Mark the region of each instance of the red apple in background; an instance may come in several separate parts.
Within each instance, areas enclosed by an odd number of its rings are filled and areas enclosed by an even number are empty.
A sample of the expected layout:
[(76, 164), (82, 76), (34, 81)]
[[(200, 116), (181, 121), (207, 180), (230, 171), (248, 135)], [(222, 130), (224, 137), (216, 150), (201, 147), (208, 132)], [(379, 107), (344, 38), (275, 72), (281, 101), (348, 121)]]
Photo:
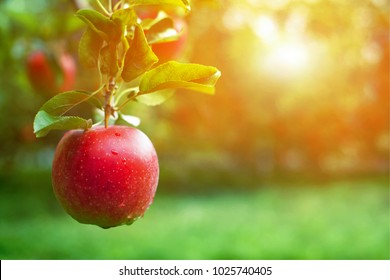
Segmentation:
[(19, 137), (20, 141), (27, 143), (36, 141), (36, 138), (34, 133), (33, 124), (31, 120), (26, 122), (20, 127), (19, 132)]
[(57, 93), (70, 90), (75, 86), (76, 64), (73, 58), (70, 54), (64, 53), (60, 54), (58, 57), (50, 56), (46, 53), (42, 51), (35, 51), (28, 56), (27, 63), (27, 75), (31, 84), (36, 92), (46, 97), (51, 97)]
[(182, 55), (185, 48), (185, 44), (187, 40), (188, 32), (188, 26), (186, 22), (183, 18), (174, 18), (174, 27), (177, 32), (181, 32), (181, 36), (177, 40), (168, 42), (157, 43), (152, 45), (152, 49), (159, 59), (160, 62), (165, 62), (170, 60), (177, 59), (181, 55)]
[(66, 211), (79, 222), (89, 224), (94, 224), (104, 228), (133, 223), (136, 219), (142, 216), (152, 203), (158, 185), (159, 170), (157, 154), (149, 138), (141, 131), (132, 127), (118, 126), (109, 126), (108, 128), (96, 127), (86, 131), (80, 130), (73, 130), (66, 133), (58, 144), (53, 161), (52, 178), (54, 193)]

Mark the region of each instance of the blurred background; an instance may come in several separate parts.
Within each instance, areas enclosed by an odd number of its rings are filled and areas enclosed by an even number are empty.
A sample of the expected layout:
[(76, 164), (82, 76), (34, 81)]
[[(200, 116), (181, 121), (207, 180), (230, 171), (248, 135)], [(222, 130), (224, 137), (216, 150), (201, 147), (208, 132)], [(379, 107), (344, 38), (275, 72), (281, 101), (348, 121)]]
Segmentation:
[[(176, 59), (215, 66), (223, 72), (214, 97), (181, 90), (161, 106), (149, 107), (139, 103), (127, 105), (126, 111), (141, 118), (140, 128), (152, 139), (159, 156), (161, 170), (160, 181), (155, 201), (144, 217), (131, 226), (103, 230), (95, 226), (79, 224), (67, 215), (56, 201), (51, 188), (51, 163), (55, 147), (64, 132), (50, 133), (47, 138), (35, 139), (32, 126), (34, 117), (39, 108), (53, 93), (53, 87), (92, 90), (97, 88), (97, 74), (79, 64), (77, 57), (78, 43), (85, 26), (74, 14), (78, 8), (88, 6), (88, 1), (1, 0), (0, 5), (0, 253), (1, 259), (389, 259), (389, 0), (192, 0), (192, 12), (186, 16), (180, 15), (188, 27), (188, 35)], [(41, 58), (36, 51), (47, 54), (54, 71), (51, 75), (56, 82), (49, 89), (39, 90), (39, 82), (33, 80), (38, 70), (30, 65)], [(87, 106), (81, 112), (87, 116), (92, 114)], [(62, 75), (60, 67), (65, 68), (68, 74)]]

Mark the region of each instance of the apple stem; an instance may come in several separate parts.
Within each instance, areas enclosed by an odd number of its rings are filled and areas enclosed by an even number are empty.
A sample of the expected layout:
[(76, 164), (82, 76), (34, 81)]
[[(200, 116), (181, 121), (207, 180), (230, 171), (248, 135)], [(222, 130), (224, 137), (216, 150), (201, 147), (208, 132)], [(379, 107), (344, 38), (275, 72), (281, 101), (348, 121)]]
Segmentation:
[(111, 15), (113, 11), (112, 6), (112, 0), (108, 0), (108, 10)]
[(104, 97), (105, 95), (105, 102), (104, 107), (105, 117), (104, 121), (105, 127), (106, 129), (108, 127), (109, 121), (110, 116), (114, 113), (113, 108), (111, 103), (112, 101), (112, 97), (116, 88), (115, 78), (111, 77), (109, 80), (108, 84), (106, 85), (105, 92)]

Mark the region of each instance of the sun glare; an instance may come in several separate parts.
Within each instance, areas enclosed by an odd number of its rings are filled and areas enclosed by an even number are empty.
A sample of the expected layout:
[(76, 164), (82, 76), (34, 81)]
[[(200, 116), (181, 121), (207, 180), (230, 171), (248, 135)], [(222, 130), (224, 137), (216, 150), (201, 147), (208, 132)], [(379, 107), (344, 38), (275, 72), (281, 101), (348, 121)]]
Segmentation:
[(291, 28), (287, 29), (282, 28), (274, 18), (268, 15), (260, 15), (253, 21), (252, 26), (253, 32), (259, 40), (260, 45), (259, 52), (259, 59), (258, 61), (265, 72), (281, 77), (286, 76), (294, 76), (297, 74), (302, 74), (310, 65), (311, 60), (310, 53), (309, 42), (305, 39), (303, 34), (298, 34), (294, 32), (291, 32)]
[(280, 43), (275, 47), (267, 57), (266, 62), (269, 66), (281, 68), (281, 70), (287, 70), (294, 71), (303, 70), (308, 65), (309, 59), (309, 51), (307, 47), (303, 43), (297, 42), (286, 42), (284, 43)]
[(310, 63), (310, 51), (307, 40), (296, 35), (294, 36), (289, 36), (279, 28), (278, 24), (271, 17), (262, 15), (264, 16), (259, 16), (252, 26), (255, 34), (259, 39), (263, 47), (259, 53), (260, 64), (266, 72), (272, 73), (272, 75), (283, 76), (300, 73), (308, 67)]
[(277, 24), (275, 22), (272, 18), (268, 16), (264, 15), (260, 16), (254, 21), (253, 26), (254, 33), (260, 38), (263, 42), (268, 44), (273, 43), (277, 40), (278, 36), (279, 33)]

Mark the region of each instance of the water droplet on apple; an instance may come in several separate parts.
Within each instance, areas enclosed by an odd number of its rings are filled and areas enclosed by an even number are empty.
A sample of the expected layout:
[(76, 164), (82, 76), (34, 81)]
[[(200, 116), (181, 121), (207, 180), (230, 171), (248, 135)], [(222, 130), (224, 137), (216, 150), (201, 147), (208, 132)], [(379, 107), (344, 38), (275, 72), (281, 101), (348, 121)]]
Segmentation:
[(114, 155), (118, 155), (118, 152), (115, 150), (111, 150), (111, 153)]
[(120, 136), (122, 135), (118, 132), (116, 132), (115, 135), (119, 137)]

